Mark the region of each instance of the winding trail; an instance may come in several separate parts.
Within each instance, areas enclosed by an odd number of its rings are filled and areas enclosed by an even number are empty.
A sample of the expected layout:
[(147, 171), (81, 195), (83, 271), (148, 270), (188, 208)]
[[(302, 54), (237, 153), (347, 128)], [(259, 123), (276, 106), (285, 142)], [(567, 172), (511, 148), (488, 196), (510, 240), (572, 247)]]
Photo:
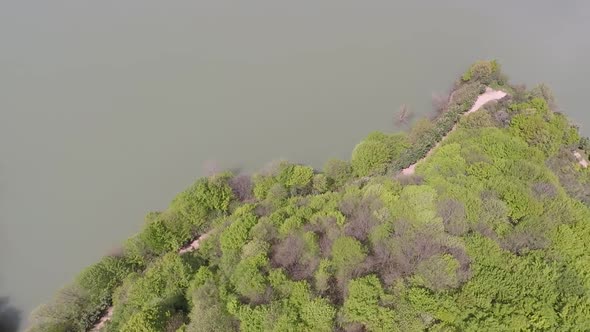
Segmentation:
[(107, 322), (112, 318), (113, 312), (113, 308), (112, 306), (108, 308), (106, 313), (102, 316), (98, 322), (90, 331), (93, 332), (97, 332), (103, 329)]
[[(506, 92), (498, 90), (494, 90), (488, 87), (487, 86), (485, 92), (479, 95), (472, 107), (466, 112), (462, 114), (465, 115), (475, 112), (481, 108), (482, 106), (491, 101), (499, 100), (505, 97), (507, 94)], [(428, 152), (425, 157), (422, 158), (415, 163), (406, 168), (401, 171), (401, 174), (406, 176), (413, 175), (415, 172), (416, 165), (422, 161), (430, 156), (436, 148), (440, 146), (445, 139), (454, 131), (457, 129), (459, 122), (457, 122), (449, 132), (432, 148)]]
[[(200, 247), (201, 243), (210, 236), (212, 232), (209, 231), (196, 239), (189, 244), (179, 249), (178, 254), (181, 255), (187, 253), (192, 252), (196, 250)], [(107, 322), (111, 320), (113, 313), (114, 308), (111, 305), (97, 323), (90, 330), (90, 332), (98, 332), (102, 330), (105, 326)]]

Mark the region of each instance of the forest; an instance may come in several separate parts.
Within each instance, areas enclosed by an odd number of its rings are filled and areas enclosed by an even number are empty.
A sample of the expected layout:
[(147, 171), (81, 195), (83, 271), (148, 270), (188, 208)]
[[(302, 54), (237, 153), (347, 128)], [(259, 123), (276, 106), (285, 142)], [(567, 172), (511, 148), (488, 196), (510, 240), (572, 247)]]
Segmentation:
[[(590, 328), (590, 170), (582, 166), (574, 153), (588, 159), (590, 142), (558, 109), (549, 87), (542, 84), (531, 88), (510, 84), (496, 61), (478, 61), (456, 80), (451, 93), (432, 116), (417, 120), (409, 130), (399, 133), (372, 132), (352, 150), (350, 160), (329, 160), (321, 170), (284, 161), (273, 162), (254, 174), (219, 173), (201, 178), (174, 198), (165, 211), (147, 213), (143, 229), (123, 244), (120, 250), (81, 271), (72, 281), (32, 313), (30, 331), (59, 332), (72, 331), (175, 332), (221, 331), (584, 331)], [(508, 96), (485, 105), (475, 113), (465, 114), (487, 87), (506, 92)], [(401, 170), (417, 163), (414, 174), (402, 175)]]

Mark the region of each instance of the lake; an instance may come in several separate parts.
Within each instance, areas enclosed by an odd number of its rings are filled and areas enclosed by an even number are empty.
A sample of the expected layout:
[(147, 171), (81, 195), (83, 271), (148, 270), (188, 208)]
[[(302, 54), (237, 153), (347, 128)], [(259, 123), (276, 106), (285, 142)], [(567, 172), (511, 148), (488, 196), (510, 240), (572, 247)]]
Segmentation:
[(320, 167), (329, 157), (348, 158), (355, 144), (372, 130), (395, 131), (394, 116), (403, 103), (420, 115), (431, 112), (431, 94), (448, 91), (453, 80), (476, 59), (497, 58), (513, 82), (548, 83), (553, 89), (561, 109), (580, 125), (584, 134), (590, 134), (590, 117), (585, 99), (590, 57), (590, 1), (417, 1), (401, 6), (389, 1), (185, 1), (119, 0), (83, 1), (4, 1), (0, 5), (0, 296), (10, 296), (10, 304), (22, 310), (24, 316), (74, 277), (79, 270), (95, 261), (140, 229), (146, 211), (164, 209), (174, 196), (203, 173), (204, 163), (252, 171), (280, 158)]

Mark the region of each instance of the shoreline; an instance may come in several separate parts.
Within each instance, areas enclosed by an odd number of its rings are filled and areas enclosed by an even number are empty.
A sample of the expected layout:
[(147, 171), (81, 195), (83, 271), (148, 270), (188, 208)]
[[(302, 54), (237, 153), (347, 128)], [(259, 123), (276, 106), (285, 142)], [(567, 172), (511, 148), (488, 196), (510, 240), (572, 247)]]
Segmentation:
[[(499, 100), (507, 96), (506, 92), (499, 90), (495, 90), (487, 86), (485, 92), (479, 95), (472, 107), (466, 112), (461, 115), (461, 117), (473, 113), (477, 111), (483, 106), (489, 102)], [(417, 164), (429, 157), (437, 147), (439, 147), (449, 135), (457, 129), (459, 122), (457, 122), (453, 127), (435, 146), (431, 148), (425, 156), (413, 164), (403, 169), (399, 174), (406, 176), (414, 175)]]

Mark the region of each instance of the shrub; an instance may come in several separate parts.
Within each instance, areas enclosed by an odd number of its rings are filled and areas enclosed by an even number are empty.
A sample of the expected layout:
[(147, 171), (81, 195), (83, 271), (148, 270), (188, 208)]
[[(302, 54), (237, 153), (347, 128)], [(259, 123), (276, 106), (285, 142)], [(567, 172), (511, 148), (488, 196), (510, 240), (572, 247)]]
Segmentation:
[(334, 242), (331, 253), (333, 266), (336, 272), (336, 276), (340, 285), (344, 287), (354, 269), (365, 259), (366, 255), (365, 251), (360, 242), (351, 237), (344, 236), (337, 239)]
[(329, 191), (330, 187), (328, 177), (324, 174), (316, 174), (313, 178), (313, 188), (315, 193), (324, 193), (328, 191)]
[(480, 110), (480, 111), (467, 115), (461, 118), (460, 122), (463, 127), (470, 129), (475, 129), (483, 127), (490, 127), (495, 126), (495, 122), (489, 112), (484, 110)]
[(426, 137), (430, 136), (435, 126), (433, 122), (427, 118), (422, 118), (414, 123), (408, 136), (408, 139), (411, 144), (415, 144), (419, 142)]
[(433, 256), (419, 263), (416, 269), (416, 275), (414, 281), (434, 291), (439, 291), (458, 287), (459, 283), (459, 279), (456, 271), (459, 269), (459, 263), (452, 255), (446, 254)]
[(190, 279), (193, 271), (189, 265), (183, 261), (177, 253), (169, 253), (154, 262), (142, 275), (134, 274), (129, 275), (121, 287), (116, 290), (113, 299), (114, 310), (110, 328), (115, 331), (127, 329), (132, 332), (134, 328), (144, 326), (148, 331), (153, 330), (160, 331), (167, 321), (164, 317), (168, 317), (178, 308), (186, 306), (186, 300), (183, 295), (190, 283)]
[(331, 159), (324, 166), (323, 170), (328, 179), (333, 182), (333, 186), (336, 188), (340, 188), (351, 178), (352, 174), (352, 169), (351, 164), (347, 162), (342, 160), (335, 159)]
[(191, 223), (188, 219), (182, 218), (175, 214), (170, 212), (164, 213), (151, 213), (146, 216), (146, 225), (144, 229), (139, 235), (140, 239), (150, 252), (155, 255), (160, 255), (171, 251), (175, 251), (182, 247), (188, 240), (192, 239), (198, 228), (199, 227)]
[(462, 76), (462, 80), (466, 82), (469, 81), (477, 81), (483, 84), (488, 85), (499, 80), (500, 78), (500, 68), (498, 63), (494, 60), (490, 61), (478, 61), (473, 64)]
[(226, 212), (228, 210), (230, 203), (234, 196), (232, 190), (228, 184), (228, 175), (219, 175), (209, 179), (203, 178), (198, 180), (190, 187), (178, 195), (173, 201), (171, 205), (170, 210), (178, 215), (184, 222), (195, 225), (199, 230), (203, 230), (206, 226), (205, 221), (207, 214), (212, 211)]
[(452, 199), (444, 199), (438, 203), (438, 213), (443, 219), (445, 231), (453, 235), (463, 235), (468, 229), (465, 207), (462, 203), (456, 200)]
[(192, 294), (192, 300), (193, 306), (189, 316), (190, 322), (186, 330), (192, 332), (234, 331), (238, 332), (238, 326), (237, 322), (227, 311), (225, 304), (221, 300), (217, 286), (211, 281), (206, 281), (204, 285), (195, 290)]
[(377, 141), (363, 141), (354, 148), (352, 155), (352, 168), (357, 176), (365, 176), (377, 174), (383, 174), (386, 170), (387, 166), (391, 161), (392, 156), (391, 151), (384, 143)]
[(228, 183), (235, 197), (242, 202), (253, 198), (252, 186), (253, 188), (252, 182), (250, 176), (243, 174), (244, 175), (239, 175), (231, 178)]
[(66, 287), (58, 292), (50, 302), (36, 309), (31, 315), (31, 324), (33, 330), (44, 331), (78, 331), (83, 332), (90, 328), (92, 324), (96, 319), (96, 308), (92, 306), (87, 293), (81, 286), (75, 284)]
[(351, 281), (348, 287), (348, 296), (345, 301), (343, 307), (343, 313), (346, 320), (350, 322), (362, 323), (368, 330), (375, 331), (397, 331), (398, 328), (396, 324), (397, 318), (394, 311), (385, 307), (379, 306), (385, 296), (384, 291), (378, 279), (373, 274), (365, 277), (357, 279)]

